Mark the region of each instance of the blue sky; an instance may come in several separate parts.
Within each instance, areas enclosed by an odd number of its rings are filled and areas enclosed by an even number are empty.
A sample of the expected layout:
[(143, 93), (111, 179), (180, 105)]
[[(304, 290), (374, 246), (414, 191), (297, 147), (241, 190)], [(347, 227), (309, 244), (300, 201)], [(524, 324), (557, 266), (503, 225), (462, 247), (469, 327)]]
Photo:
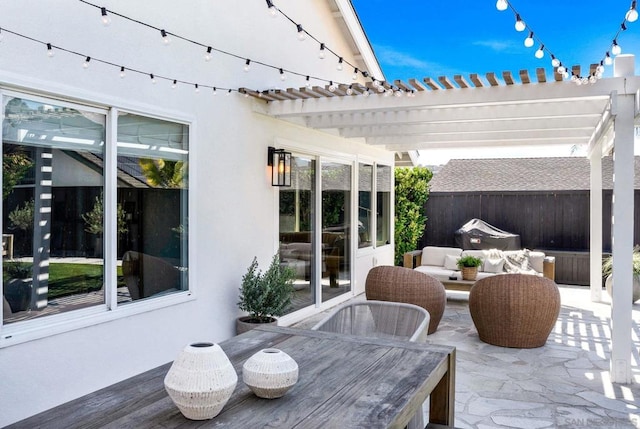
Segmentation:
[[(609, 50), (631, 4), (631, 0), (587, 0), (579, 1), (537, 0), (508, 0), (529, 27), (524, 32), (517, 32), (514, 27), (515, 17), (513, 10), (497, 11), (496, 0), (461, 0), (457, 2), (440, 0), (397, 0), (393, 3), (381, 0), (352, 0), (367, 35), (387, 80), (401, 79), (405, 82), (412, 77), (420, 81), (425, 77), (447, 76), (453, 81), (454, 74), (461, 74), (468, 80), (469, 73), (478, 73), (484, 79), (486, 72), (494, 72), (500, 79), (503, 71), (511, 71), (515, 79), (519, 80), (519, 71), (526, 68), (533, 79), (537, 67), (545, 67), (547, 78), (551, 80), (553, 69), (548, 51), (541, 60), (533, 56), (541, 43), (567, 66), (580, 65), (582, 75), (588, 74), (589, 64), (600, 62)], [(586, 148), (567, 145), (503, 148), (421, 150), (420, 162), (429, 165), (445, 164), (451, 158), (578, 156), (586, 154)], [(630, 53), (636, 56), (636, 75), (640, 74), (640, 20), (627, 24), (627, 30), (619, 34), (617, 40), (623, 54)], [(529, 49), (523, 45), (530, 29), (534, 34), (535, 45)], [(612, 65), (605, 68), (604, 78), (612, 76)]]
[[(510, 70), (516, 77), (520, 69), (527, 69), (533, 77), (537, 67), (544, 67), (550, 77), (553, 70), (548, 51), (542, 59), (535, 58), (534, 53), (540, 41), (566, 65), (580, 65), (584, 75), (590, 64), (599, 62), (610, 46), (631, 4), (630, 0), (581, 1), (533, 0), (513, 0), (509, 2), (534, 33), (535, 47), (526, 48), (523, 42), (529, 31), (517, 32), (514, 28), (515, 17), (512, 10), (497, 11), (494, 0), (428, 1), (422, 0), (397, 0), (391, 3), (383, 0), (352, 0), (365, 30), (388, 80), (445, 76), (493, 73), (500, 75), (503, 70)], [(623, 52), (636, 54), (636, 70), (640, 61), (640, 20), (627, 24), (628, 29), (619, 35), (618, 40)], [(605, 76), (611, 76), (612, 68), (607, 66)]]

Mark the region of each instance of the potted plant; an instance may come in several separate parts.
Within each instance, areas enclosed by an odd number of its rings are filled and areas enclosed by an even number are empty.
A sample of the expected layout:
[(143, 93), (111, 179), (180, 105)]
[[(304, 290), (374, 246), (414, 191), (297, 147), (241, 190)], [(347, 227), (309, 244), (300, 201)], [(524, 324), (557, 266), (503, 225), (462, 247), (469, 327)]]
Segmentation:
[[(96, 235), (95, 247), (94, 251), (96, 257), (102, 257), (102, 242), (104, 209), (103, 198), (103, 192), (100, 195), (95, 197), (95, 201), (92, 209), (88, 212), (81, 214), (82, 219), (85, 223), (85, 231), (90, 233)], [(117, 204), (117, 231), (118, 235), (128, 232), (126, 220), (126, 214), (121, 204)]]
[(30, 309), (32, 290), (32, 263), (14, 261), (4, 262), (4, 295), (13, 313)]
[(475, 280), (477, 275), (478, 267), (483, 263), (482, 259), (474, 256), (467, 255), (462, 257), (458, 259), (457, 264), (461, 271), (463, 280)]
[(293, 283), (296, 274), (291, 268), (280, 265), (279, 253), (275, 253), (267, 270), (263, 273), (258, 268), (257, 258), (254, 258), (242, 280), (238, 305), (240, 310), (248, 312), (249, 316), (244, 316), (237, 319), (236, 328), (238, 334), (254, 328), (259, 324), (266, 323), (277, 324), (276, 317), (282, 316), (290, 304), (294, 292)]
[[(635, 246), (632, 253), (633, 260), (632, 264), (633, 278), (633, 288), (632, 303), (640, 299), (640, 246)], [(612, 289), (613, 279), (612, 275), (613, 271), (613, 255), (607, 257), (603, 260), (602, 269), (603, 278), (605, 279), (605, 286), (608, 293), (612, 298)]]

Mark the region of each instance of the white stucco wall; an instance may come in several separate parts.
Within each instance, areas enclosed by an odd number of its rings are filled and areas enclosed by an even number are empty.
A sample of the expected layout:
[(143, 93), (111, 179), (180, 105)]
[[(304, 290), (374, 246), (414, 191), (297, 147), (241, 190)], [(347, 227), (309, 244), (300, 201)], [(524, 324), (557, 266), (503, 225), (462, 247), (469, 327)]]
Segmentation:
[[(274, 240), (276, 223), (275, 189), (270, 185), (266, 164), (267, 147), (280, 139), (306, 144), (310, 152), (337, 152), (392, 163), (394, 154), (323, 133), (288, 124), (253, 112), (254, 101), (235, 94), (213, 96), (211, 89), (195, 94), (192, 87), (180, 86), (173, 91), (165, 80), (152, 85), (148, 77), (129, 72), (124, 80), (118, 77), (119, 69), (92, 62), (88, 70), (82, 68), (83, 58), (60, 52), (48, 59), (45, 46), (21, 39), (3, 31), (4, 40), (0, 46), (0, 82), (4, 88), (23, 88), (30, 91), (148, 114), (192, 121), (190, 195), (193, 202), (190, 220), (190, 283), (196, 298), (179, 304), (92, 324), (89, 318), (85, 327), (42, 338), (0, 348), (0, 427), (172, 360), (185, 344), (198, 340), (222, 341), (234, 334), (239, 282), (253, 256), (267, 262), (276, 247)], [(166, 48), (157, 32), (114, 17), (110, 27), (100, 25), (100, 11), (75, 0), (24, 0), (0, 4), (3, 27), (87, 55), (164, 76), (221, 87), (266, 89), (283, 85), (276, 71), (253, 65), (250, 73), (242, 72), (243, 61), (214, 53), (212, 62), (203, 61), (204, 50), (176, 39)], [(349, 82), (352, 70), (336, 71), (334, 59), (318, 60), (315, 41), (298, 42), (293, 26), (282, 18), (269, 18), (264, 0), (215, 0), (180, 2), (164, 0), (104, 0), (101, 6), (242, 56), (342, 82)], [(277, 5), (337, 51), (350, 55), (324, 0), (278, 0)], [(378, 264), (393, 262), (393, 252), (385, 248), (377, 257)], [(303, 79), (290, 78), (284, 86), (304, 87)], [(366, 273), (363, 267), (354, 269), (361, 276)]]

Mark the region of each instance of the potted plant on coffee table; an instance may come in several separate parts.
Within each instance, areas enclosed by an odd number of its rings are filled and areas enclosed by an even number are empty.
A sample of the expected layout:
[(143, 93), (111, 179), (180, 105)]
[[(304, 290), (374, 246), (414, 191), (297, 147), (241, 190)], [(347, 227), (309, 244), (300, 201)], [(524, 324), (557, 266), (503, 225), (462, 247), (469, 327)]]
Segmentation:
[(483, 262), (481, 258), (476, 257), (468, 255), (462, 257), (458, 259), (457, 264), (461, 271), (463, 280), (475, 280), (478, 272), (478, 268)]
[(296, 274), (291, 268), (280, 265), (279, 253), (275, 253), (267, 270), (263, 273), (259, 270), (257, 258), (254, 258), (242, 280), (238, 305), (240, 310), (247, 311), (249, 315), (238, 318), (236, 324), (237, 335), (265, 323), (277, 324), (277, 317), (282, 316), (290, 304), (294, 292), (293, 283)]

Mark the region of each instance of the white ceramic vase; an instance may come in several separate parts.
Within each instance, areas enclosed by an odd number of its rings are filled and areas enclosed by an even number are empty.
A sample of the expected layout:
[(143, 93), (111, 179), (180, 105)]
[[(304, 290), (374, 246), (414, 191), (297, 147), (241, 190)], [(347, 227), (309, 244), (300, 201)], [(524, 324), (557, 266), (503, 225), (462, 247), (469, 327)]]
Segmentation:
[(258, 397), (270, 399), (282, 397), (298, 380), (298, 366), (295, 360), (281, 350), (272, 348), (270, 349), (264, 349), (256, 353), (252, 356), (244, 363), (242, 371), (243, 380)]
[(211, 343), (195, 343), (185, 347), (183, 351), (175, 359), (164, 380), (165, 389), (175, 404), (186, 418), (193, 420), (202, 420), (211, 419), (218, 415), (231, 396), (236, 386), (238, 377), (233, 366), (225, 353), (219, 345)]

